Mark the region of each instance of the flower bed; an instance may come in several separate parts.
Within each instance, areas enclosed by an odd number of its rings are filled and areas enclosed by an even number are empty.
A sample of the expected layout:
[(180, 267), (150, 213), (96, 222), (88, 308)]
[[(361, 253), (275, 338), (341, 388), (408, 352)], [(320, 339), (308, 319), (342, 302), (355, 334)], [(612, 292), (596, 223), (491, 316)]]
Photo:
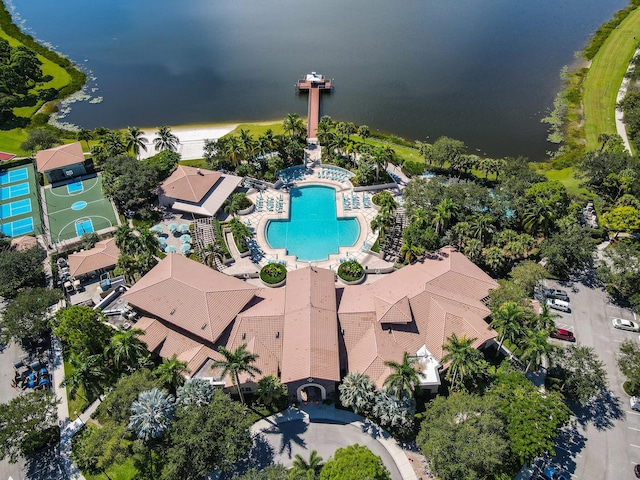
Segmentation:
[(350, 260), (340, 264), (337, 273), (339, 278), (345, 282), (349, 284), (353, 284), (358, 283), (364, 278), (365, 273), (364, 269), (357, 260)]
[(264, 283), (269, 286), (278, 286), (283, 285), (286, 279), (286, 275), (287, 271), (285, 266), (281, 264), (273, 263), (264, 266), (260, 271), (260, 277), (263, 282)]

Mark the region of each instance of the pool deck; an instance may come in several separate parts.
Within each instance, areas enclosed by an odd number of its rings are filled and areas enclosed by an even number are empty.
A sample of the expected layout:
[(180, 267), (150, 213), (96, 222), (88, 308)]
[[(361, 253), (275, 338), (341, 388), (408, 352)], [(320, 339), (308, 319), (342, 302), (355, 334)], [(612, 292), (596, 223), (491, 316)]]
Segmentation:
[[(267, 222), (272, 220), (289, 218), (290, 204), (290, 199), (288, 191), (284, 189), (268, 189), (261, 192), (252, 189), (248, 193), (248, 197), (257, 205), (260, 194), (266, 207), (269, 196), (275, 201), (282, 196), (283, 206), (282, 212), (263, 210), (259, 212), (256, 207), (251, 213), (239, 217), (241, 221), (251, 227), (255, 234), (255, 239), (265, 254), (258, 266), (247, 257), (236, 258), (236, 262), (223, 271), (228, 274), (235, 275), (256, 272), (264, 265), (270, 262), (284, 262), (288, 270), (292, 270), (312, 265), (337, 271), (341, 259), (356, 259), (372, 274), (393, 270), (393, 264), (382, 259), (363, 246), (366, 244), (373, 245), (377, 237), (370, 227), (371, 220), (377, 215), (377, 210), (373, 204), (367, 208), (363, 207), (362, 192), (356, 192), (361, 201), (359, 207), (345, 210), (342, 199), (344, 194), (350, 195), (354, 193), (352, 183), (347, 180), (343, 182), (319, 177), (320, 166), (315, 168), (302, 179), (294, 182), (295, 187), (314, 185), (329, 186), (336, 190), (337, 218), (351, 217), (357, 219), (360, 227), (359, 235), (354, 245), (346, 247), (340, 247), (338, 253), (329, 255), (328, 259), (308, 262), (298, 260), (296, 256), (287, 254), (285, 249), (276, 249), (270, 248), (265, 234)], [(369, 197), (377, 190), (373, 190), (365, 192)]]

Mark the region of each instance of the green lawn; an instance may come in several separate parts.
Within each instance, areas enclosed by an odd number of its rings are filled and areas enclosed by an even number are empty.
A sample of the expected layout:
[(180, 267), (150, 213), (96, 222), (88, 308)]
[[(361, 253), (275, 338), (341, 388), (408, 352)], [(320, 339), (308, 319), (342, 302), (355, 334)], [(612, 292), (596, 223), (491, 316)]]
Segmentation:
[(598, 136), (602, 133), (616, 133), (615, 120), (615, 107), (617, 93), (634, 52), (638, 42), (635, 37), (640, 38), (640, 7), (627, 16), (625, 20), (611, 34), (602, 46), (593, 60), (586, 77), (583, 87), (583, 98), (585, 122), (585, 133), (587, 141), (587, 149), (591, 150), (598, 147)]
[[(69, 396), (67, 389), (65, 387), (65, 393), (67, 397), (69, 413), (69, 420), (74, 421), (77, 417), (76, 412), (81, 413), (88, 407), (88, 403), (85, 397), (84, 391), (80, 388), (76, 394), (76, 398), (72, 400)], [(64, 361), (64, 369), (65, 377), (73, 372), (73, 367), (68, 361)]]
[[(138, 472), (133, 463), (133, 459), (129, 459), (124, 463), (120, 464), (116, 464), (106, 470), (106, 472), (109, 478), (113, 480), (132, 480), (137, 477)], [(107, 477), (104, 473), (94, 474), (83, 472), (83, 474), (86, 480), (105, 480)]]

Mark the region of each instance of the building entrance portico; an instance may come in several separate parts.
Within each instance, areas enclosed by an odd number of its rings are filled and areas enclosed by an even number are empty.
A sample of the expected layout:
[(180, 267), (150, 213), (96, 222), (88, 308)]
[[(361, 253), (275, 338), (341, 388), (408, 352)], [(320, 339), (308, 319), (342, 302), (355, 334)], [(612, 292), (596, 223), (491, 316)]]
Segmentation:
[(311, 402), (322, 401), (326, 399), (326, 389), (322, 386), (316, 383), (308, 383), (301, 386), (297, 389), (297, 400), (300, 402)]

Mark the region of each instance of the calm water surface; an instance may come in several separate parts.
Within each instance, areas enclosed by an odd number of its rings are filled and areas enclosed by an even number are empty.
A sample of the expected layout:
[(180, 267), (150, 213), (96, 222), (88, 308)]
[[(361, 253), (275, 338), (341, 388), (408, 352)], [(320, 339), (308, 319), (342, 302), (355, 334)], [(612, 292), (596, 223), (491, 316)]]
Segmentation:
[(90, 129), (97, 126), (115, 127), (282, 118), (289, 111), (306, 115), (306, 97), (296, 94), (293, 86), (298, 77), (313, 70), (335, 79), (335, 92), (323, 100), (323, 113), (411, 139), (432, 140), (444, 134), (464, 140), (471, 150), (496, 156), (523, 154), (539, 160), (551, 146), (546, 143), (546, 126), (540, 123), (560, 85), (559, 69), (573, 61), (573, 53), (582, 48), (596, 28), (627, 4), (627, 0), (405, 0), (401, 2), (326, 0), (319, 2), (284, 0), (193, 0), (178, 2), (174, 0), (13, 0), (13, 9), (37, 38), (48, 42), (96, 75), (94, 96), (103, 96), (103, 103), (76, 102), (66, 120)]

